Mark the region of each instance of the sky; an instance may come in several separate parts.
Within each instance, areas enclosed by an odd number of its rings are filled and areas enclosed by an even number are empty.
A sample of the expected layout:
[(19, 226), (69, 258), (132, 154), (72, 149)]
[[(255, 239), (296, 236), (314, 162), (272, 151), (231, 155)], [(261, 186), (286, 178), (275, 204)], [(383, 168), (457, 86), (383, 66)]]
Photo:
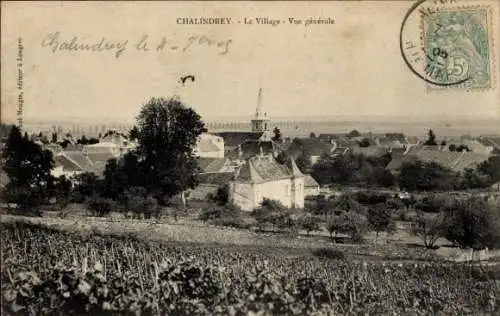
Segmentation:
[[(263, 89), (262, 108), (272, 117), (303, 117), (307, 116), (330, 117), (392, 117), (405, 116), (439, 118), (457, 116), (477, 118), (500, 118), (499, 66), (494, 69), (495, 84), (490, 90), (473, 92), (454, 89), (429, 91), (425, 82), (415, 76), (404, 62), (399, 49), (399, 33), (403, 17), (414, 1), (396, 1), (270, 2), (266, 3), (234, 2), (216, 2), (182, 3), (176, 2), (146, 3), (88, 2), (72, 3), (56, 2), (36, 3), (2, 2), (2, 121), (13, 121), (17, 116), (19, 90), (16, 86), (20, 67), (23, 74), (23, 103), (22, 114), (25, 119), (57, 119), (132, 120), (151, 97), (170, 97), (176, 94), (204, 117), (245, 117), (254, 114), (259, 87)], [(125, 50), (116, 58), (116, 49), (102, 52), (54, 50), (55, 33), (60, 44), (77, 37), (77, 43), (98, 43), (102, 38), (113, 43), (128, 41)], [(220, 17), (232, 19), (232, 25), (179, 25), (177, 18)], [(305, 20), (310, 17), (335, 19), (335, 24), (306, 26), (282, 24), (290, 17)], [(282, 23), (276, 26), (257, 24), (255, 18), (279, 19)], [(495, 3), (492, 28), (498, 39), (498, 3)], [(146, 35), (148, 51), (138, 51), (135, 46)], [(18, 38), (22, 39), (23, 59), (21, 68), (16, 60), (19, 51)], [(178, 82), (180, 76), (195, 75), (195, 82), (187, 81), (184, 86)], [(167, 44), (158, 52), (162, 38), (167, 38)], [(244, 18), (254, 20), (252, 25), (244, 25)]]

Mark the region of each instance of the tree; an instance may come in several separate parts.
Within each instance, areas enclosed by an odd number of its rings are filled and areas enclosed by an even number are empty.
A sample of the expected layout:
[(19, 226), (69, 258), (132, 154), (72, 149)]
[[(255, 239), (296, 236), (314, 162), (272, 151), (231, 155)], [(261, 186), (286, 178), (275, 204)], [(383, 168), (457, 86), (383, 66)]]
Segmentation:
[(448, 148), (450, 152), (451, 151), (457, 151), (457, 146), (454, 144), (450, 144)]
[(416, 216), (412, 222), (412, 234), (419, 237), (424, 243), (424, 245), (427, 249), (431, 249), (435, 248), (435, 244), (437, 240), (445, 234), (446, 226), (446, 222), (444, 214), (442, 211), (433, 216), (425, 215), (422, 211), (418, 211)]
[(489, 157), (489, 159), (483, 162), (478, 166), (477, 170), (481, 173), (489, 177), (489, 184), (491, 185), (499, 181), (500, 181), (500, 156), (496, 155), (494, 156)]
[(139, 130), (135, 124), (132, 129), (129, 131), (129, 135), (128, 135), (130, 140), (133, 141), (138, 139), (139, 135)]
[(12, 125), (11, 125), (0, 123), (0, 139), (2, 139), (6, 138), (10, 135), (11, 129), (14, 126)]
[(273, 131), (274, 135), (272, 138), (273, 141), (280, 143), (282, 142), (282, 135), (280, 129), (277, 127), (275, 127)]
[(181, 101), (176, 99), (154, 98), (144, 105), (138, 117), (138, 126), (139, 130), (137, 154), (145, 177), (145, 187), (156, 197), (161, 201), (180, 193), (185, 206), (184, 191), (189, 188), (194, 188), (197, 184), (198, 165), (193, 153), (198, 137), (206, 131), (200, 116), (192, 109), (185, 106)]
[(75, 184), (73, 191), (73, 199), (77, 202), (83, 202), (87, 198), (94, 196), (103, 191), (103, 182), (93, 173), (86, 172), (81, 174), (76, 175), (73, 180)]
[(340, 211), (330, 217), (327, 222), (327, 227), (330, 234), (331, 239), (335, 244), (336, 238), (338, 233), (343, 233), (349, 235), (353, 241), (360, 241), (364, 232), (366, 231), (367, 226), (366, 219), (360, 214), (356, 212), (350, 211), (352, 212)]
[(51, 139), (51, 143), (52, 143), (56, 144), (58, 140), (58, 136), (57, 132), (53, 133), (52, 134)]
[(362, 140), (358, 142), (359, 146), (362, 147), (368, 147), (370, 146), (370, 142), (368, 138), (363, 138)]
[(399, 185), (401, 189), (411, 191), (436, 191), (434, 190), (447, 191), (452, 190), (459, 180), (459, 175), (451, 170), (434, 162), (428, 162), (417, 161), (413, 162), (405, 162), (402, 166), (399, 181)]
[(277, 155), (276, 159), (279, 163), (283, 165), (283, 164), (287, 163), (290, 159), (290, 158), (286, 152), (282, 151)]
[(68, 179), (63, 175), (59, 177), (58, 177), (55, 182), (55, 191), (53, 195), (55, 196), (56, 200), (56, 204), (59, 209), (60, 210), (67, 206), (71, 199), (72, 185), (71, 181)]
[(470, 248), (477, 250), (487, 248), (496, 248), (500, 246), (500, 209), (498, 206), (488, 202), (478, 197), (472, 197), (467, 199), (458, 199), (445, 208), (446, 229), (445, 233), (445, 237), (452, 242), (462, 248)]
[(77, 140), (77, 144), (86, 145), (88, 144), (88, 140), (86, 136), (84, 135), (82, 135), (80, 139)]
[(347, 134), (348, 139), (349, 138), (353, 138), (360, 137), (362, 136), (360, 132), (356, 130), (353, 130)]
[(319, 225), (320, 221), (317, 217), (310, 214), (305, 214), (299, 218), (298, 222), (300, 227), (305, 230), (308, 236), (311, 234), (309, 233), (315, 231), (319, 231), (321, 230)]
[(424, 145), (429, 146), (437, 146), (436, 137), (432, 129), (429, 129), (428, 134), (428, 138)]
[(309, 173), (312, 167), (312, 163), (310, 157), (309, 157), (303, 153), (297, 157), (295, 161), (297, 165), (297, 166), (302, 173)]
[(316, 134), (313, 132), (310, 133), (310, 138), (316, 138)]
[(211, 200), (212, 200), (218, 205), (226, 205), (229, 201), (229, 187), (227, 184), (218, 187), (216, 192), (215, 195), (211, 194)]
[(12, 127), (4, 150), (2, 154), (5, 161), (3, 168), (9, 178), (10, 182), (6, 187), (4, 193), (9, 199), (11, 203), (16, 203), (24, 209), (31, 207), (35, 207), (45, 202), (50, 196), (51, 189), (54, 187), (54, 179), (50, 173), (53, 167), (52, 152), (43, 149), (32, 141), (26, 135), (22, 137), (18, 126)]
[(157, 205), (158, 205), (157, 200), (153, 197), (149, 195), (145, 188), (141, 187), (132, 187), (124, 192), (121, 204), (125, 207), (127, 211), (131, 212), (137, 218), (141, 213), (147, 220), (153, 216), (159, 216)]
[(386, 207), (385, 203), (381, 203), (370, 207), (368, 213), (368, 223), (371, 229), (376, 232), (376, 242), (378, 239), (379, 232), (385, 231), (389, 233), (395, 231), (395, 225), (394, 221), (392, 217), (392, 211)]

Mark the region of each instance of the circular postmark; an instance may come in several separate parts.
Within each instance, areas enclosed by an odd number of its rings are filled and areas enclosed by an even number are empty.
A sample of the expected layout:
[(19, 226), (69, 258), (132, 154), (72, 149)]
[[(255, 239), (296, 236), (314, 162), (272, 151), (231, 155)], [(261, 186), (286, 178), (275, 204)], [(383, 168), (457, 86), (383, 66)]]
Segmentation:
[(476, 12), (467, 12), (459, 10), (452, 4), (456, 4), (457, 0), (419, 0), (411, 6), (403, 19), (400, 32), (400, 50), (405, 63), (414, 74), (429, 84), (435, 86), (469, 86), (484, 79), (486, 73), (484, 67), (485, 63), (480, 51), (485, 42), (480, 42), (483, 37), (483, 26), (480, 15)]

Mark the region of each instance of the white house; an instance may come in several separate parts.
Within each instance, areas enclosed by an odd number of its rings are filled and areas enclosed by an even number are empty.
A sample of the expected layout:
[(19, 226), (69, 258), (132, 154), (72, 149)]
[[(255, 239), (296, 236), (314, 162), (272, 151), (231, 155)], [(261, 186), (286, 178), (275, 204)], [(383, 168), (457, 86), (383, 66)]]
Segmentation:
[(236, 171), (234, 179), (230, 183), (230, 201), (246, 211), (252, 211), (260, 206), (264, 198), (280, 201), (287, 208), (304, 208), (304, 176), (300, 171), (292, 159), (286, 164), (281, 164), (271, 155), (258, 155), (249, 159)]
[(205, 158), (224, 158), (224, 140), (222, 137), (214, 135), (207, 133), (202, 133), (198, 138), (197, 144), (193, 150), (194, 155), (198, 157)]

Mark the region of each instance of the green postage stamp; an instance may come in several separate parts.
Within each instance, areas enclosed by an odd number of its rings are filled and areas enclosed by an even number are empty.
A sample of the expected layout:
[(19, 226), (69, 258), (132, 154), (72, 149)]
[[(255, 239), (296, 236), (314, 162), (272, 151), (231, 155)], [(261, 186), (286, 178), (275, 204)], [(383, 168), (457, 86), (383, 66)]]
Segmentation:
[(482, 90), (492, 88), (495, 79), (492, 25), (492, 14), (490, 6), (471, 6), (465, 7), (449, 8), (438, 10), (422, 15), (422, 42), (427, 59), (425, 66), (425, 73), (435, 84), (428, 83), (428, 89), (433, 90), (449, 89)]

